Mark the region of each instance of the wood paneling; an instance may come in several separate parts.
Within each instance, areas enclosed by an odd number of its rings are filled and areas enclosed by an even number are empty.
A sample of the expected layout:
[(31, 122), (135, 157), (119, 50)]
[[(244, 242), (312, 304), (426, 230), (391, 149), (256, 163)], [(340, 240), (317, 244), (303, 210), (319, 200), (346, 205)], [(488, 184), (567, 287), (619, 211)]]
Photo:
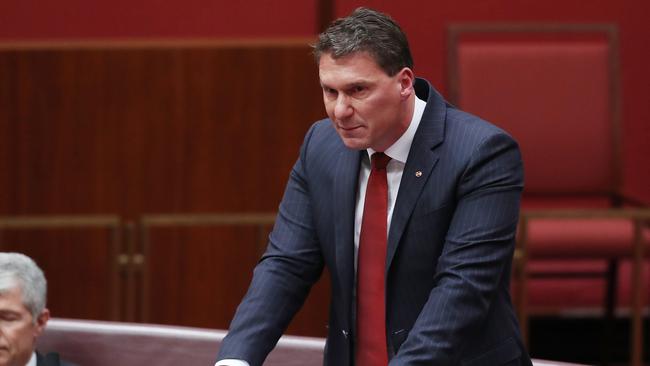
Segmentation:
[[(324, 115), (316, 69), (306, 40), (289, 41), (229, 42), (122, 43), (14, 46), (0, 49), (0, 215), (24, 214), (111, 213), (133, 221), (148, 213), (275, 212), (304, 135), (310, 124)], [(145, 301), (150, 321), (224, 328), (247, 285), (260, 252), (258, 237), (248, 228), (232, 228), (160, 229), (154, 235), (147, 260), (148, 273), (135, 272), (127, 293), (138, 298), (138, 303), (124, 306), (121, 312), (127, 314), (142, 306), (138, 293), (150, 291)], [(114, 286), (102, 279), (106, 269), (94, 262), (108, 259), (104, 247), (93, 242), (82, 252), (62, 250), (59, 255), (37, 254), (45, 267), (59, 266), (47, 272), (52, 284), (79, 273), (88, 273), (88, 279), (98, 287)], [(317, 298), (292, 327), (303, 334), (323, 335), (327, 310), (323, 295), (328, 286), (319, 284)], [(58, 316), (106, 318), (104, 309), (94, 312), (76, 311), (76, 296), (67, 296), (77, 288), (52, 287), (51, 306), (70, 310)], [(87, 257), (91, 267), (61, 266), (61, 255)], [(36, 247), (36, 238), (20, 249), (30, 251)]]
[(54, 316), (61, 317), (78, 317), (92, 319), (118, 319), (113, 313), (111, 301), (116, 294), (110, 291), (113, 283), (111, 254), (109, 244), (98, 233), (84, 234), (77, 232), (67, 231), (58, 233), (48, 232), (40, 233), (32, 232), (14, 233), (7, 235), (6, 244), (2, 246), (2, 251), (21, 252), (33, 258), (43, 270), (48, 280), (48, 306)]
[(0, 251), (22, 252), (33, 258), (43, 270), (48, 281), (48, 307), (54, 317), (79, 317), (99, 319), (121, 319), (122, 292), (123, 282), (118, 280), (123, 273), (117, 259), (122, 246), (120, 219), (114, 216), (58, 217), (24, 217), (0, 217)]
[(0, 51), (0, 145), (3, 151), (0, 160), (0, 214), (30, 213), (113, 212), (132, 217), (142, 212), (240, 211), (267, 211), (276, 209), (287, 176), (308, 125), (323, 115), (319, 93), (317, 73), (306, 44), (282, 46), (237, 46), (231, 44), (189, 48), (33, 49)]
[[(148, 287), (143, 294), (148, 298), (143, 298), (141, 312), (142, 320), (153, 323), (180, 324), (226, 329), (238, 304), (245, 293), (252, 276), (252, 270), (261, 254), (257, 244), (259, 239), (255, 228), (246, 227), (228, 228), (201, 227), (199, 228), (160, 228), (152, 231), (149, 253), (149, 264), (146, 275)], [(160, 299), (177, 299), (161, 307)]]

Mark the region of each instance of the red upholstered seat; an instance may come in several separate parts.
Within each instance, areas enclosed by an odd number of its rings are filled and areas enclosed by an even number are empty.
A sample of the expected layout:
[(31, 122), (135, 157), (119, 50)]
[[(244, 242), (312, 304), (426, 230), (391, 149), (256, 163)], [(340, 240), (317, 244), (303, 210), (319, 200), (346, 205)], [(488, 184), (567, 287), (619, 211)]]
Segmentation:
[[(537, 260), (529, 262), (528, 271), (531, 277), (528, 281), (528, 302), (535, 305), (535, 314), (552, 314), (590, 316), (599, 315), (603, 313), (602, 305), (605, 301), (606, 289), (606, 279), (601, 276), (586, 277), (584, 273), (602, 273), (607, 271), (608, 262), (601, 260)], [(631, 264), (630, 260), (623, 260), (618, 271), (617, 302), (623, 314), (628, 314), (631, 303)], [(645, 293), (650, 294), (650, 271), (645, 271)], [(560, 280), (556, 277), (535, 277), (535, 274), (545, 274), (547, 273), (561, 273), (564, 277)], [(646, 261), (646, 266), (650, 266), (650, 261)]]
[(530, 258), (561, 258), (568, 259), (573, 258), (577, 259), (631, 257), (634, 238), (634, 230), (633, 223), (629, 220), (601, 219), (546, 219), (529, 222), (527, 248)]
[(521, 207), (523, 211), (545, 209), (574, 209), (578, 208), (585, 209), (604, 209), (612, 207), (612, 201), (611, 197), (602, 194), (586, 195), (545, 195), (533, 195), (528, 192), (528, 188), (526, 188), (526, 194), (522, 203)]

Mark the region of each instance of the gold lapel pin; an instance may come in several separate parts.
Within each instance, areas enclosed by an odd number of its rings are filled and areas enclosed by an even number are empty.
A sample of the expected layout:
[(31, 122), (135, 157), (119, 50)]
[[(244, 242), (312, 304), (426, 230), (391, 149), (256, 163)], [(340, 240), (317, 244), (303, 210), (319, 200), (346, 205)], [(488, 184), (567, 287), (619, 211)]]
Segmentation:
[(415, 176), (419, 178), (420, 177), (422, 176), (422, 171), (416, 171), (415, 174)]

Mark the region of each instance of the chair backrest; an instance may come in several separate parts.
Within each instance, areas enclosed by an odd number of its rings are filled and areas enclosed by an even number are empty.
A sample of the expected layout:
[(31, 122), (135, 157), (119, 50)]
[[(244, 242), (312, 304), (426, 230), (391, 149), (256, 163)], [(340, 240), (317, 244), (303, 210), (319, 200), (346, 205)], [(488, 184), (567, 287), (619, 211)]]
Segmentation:
[(488, 120), (508, 131), (520, 143), (525, 167), (525, 195), (532, 196), (598, 197), (615, 195), (619, 189), (620, 164), (618, 140), (619, 111), (617, 29), (611, 25), (593, 25), (460, 24), (450, 26), (448, 36), (449, 89), (451, 102), (463, 109)]

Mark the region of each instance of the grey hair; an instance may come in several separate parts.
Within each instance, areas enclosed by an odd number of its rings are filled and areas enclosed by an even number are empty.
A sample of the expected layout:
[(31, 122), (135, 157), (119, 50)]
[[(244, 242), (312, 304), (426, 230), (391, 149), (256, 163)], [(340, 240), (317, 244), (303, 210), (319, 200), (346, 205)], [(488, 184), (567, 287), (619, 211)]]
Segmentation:
[(347, 17), (338, 19), (331, 24), (324, 32), (320, 34), (317, 42), (313, 47), (313, 53), (317, 64), (323, 54), (329, 54), (334, 59), (360, 52), (366, 52), (370, 54), (381, 68), (390, 76), (394, 75), (405, 67), (413, 69), (413, 61), (406, 36), (400, 27), (390, 16), (368, 8), (360, 7)]
[(47, 283), (43, 272), (33, 260), (24, 254), (16, 253), (0, 253), (0, 294), (19, 287), (22, 291), (22, 302), (31, 313), (35, 322), (46, 306), (47, 287)]

